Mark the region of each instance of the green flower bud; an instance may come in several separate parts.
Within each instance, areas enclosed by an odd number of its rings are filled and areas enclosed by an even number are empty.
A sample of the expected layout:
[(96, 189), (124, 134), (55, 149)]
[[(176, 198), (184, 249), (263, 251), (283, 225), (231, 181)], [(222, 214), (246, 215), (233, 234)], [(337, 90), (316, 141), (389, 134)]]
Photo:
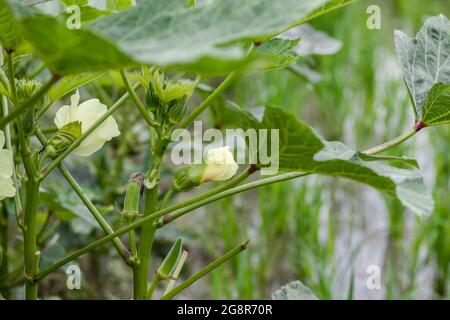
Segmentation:
[(202, 177), (204, 170), (204, 165), (197, 165), (196, 164), (192, 165), (186, 166), (182, 168), (175, 174), (174, 178), (173, 187), (175, 191), (180, 192), (188, 191), (194, 187), (199, 186), (202, 182)]
[(185, 97), (184, 99), (176, 100), (172, 101), (169, 105), (168, 116), (171, 123), (174, 124), (178, 123), (182, 119), (185, 114), (187, 110), (187, 106)]
[(176, 100), (184, 99), (192, 95), (194, 89), (197, 83), (190, 80), (186, 80), (172, 81), (165, 79), (164, 75), (165, 74), (159, 71), (155, 71), (152, 78), (151, 82), (149, 86), (153, 88), (155, 95), (159, 101), (166, 104)]
[(71, 122), (67, 124), (62, 127), (49, 139), (48, 144), (45, 150), (45, 156), (56, 157), (63, 153), (72, 143), (82, 135), (81, 124), (80, 120), (79, 121)]
[(131, 223), (135, 220), (139, 213), (139, 204), (141, 193), (141, 189), (143, 184), (144, 176), (142, 173), (137, 173), (132, 176), (129, 182), (124, 202), (124, 207), (122, 213), (127, 223)]
[[(17, 100), (19, 105), (21, 105), (27, 101), (33, 96), (39, 92), (42, 89), (43, 85), (40, 81), (35, 80), (19, 79), (21, 80), (16, 80), (16, 84)], [(35, 104), (34, 108), (38, 109), (42, 107), (44, 103), (44, 97), (41, 97)]]
[(147, 104), (150, 109), (150, 111), (154, 112), (160, 108), (161, 108), (161, 102), (157, 96), (154, 88), (152, 84), (152, 82), (150, 82), (148, 88), (147, 94), (146, 96)]
[(158, 277), (163, 280), (168, 278), (172, 276), (173, 272), (175, 269), (182, 254), (182, 240), (183, 239), (179, 238), (172, 247), (160, 266), (157, 270), (157, 277)]

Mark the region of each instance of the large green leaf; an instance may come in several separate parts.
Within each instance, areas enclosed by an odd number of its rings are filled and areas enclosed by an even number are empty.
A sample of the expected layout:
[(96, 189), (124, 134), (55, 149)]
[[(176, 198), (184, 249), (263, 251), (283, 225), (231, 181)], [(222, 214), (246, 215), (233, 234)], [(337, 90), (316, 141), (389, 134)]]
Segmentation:
[(55, 101), (71, 92), (76, 89), (100, 77), (104, 73), (100, 72), (94, 73), (86, 73), (70, 76), (64, 77), (58, 84), (54, 86), (49, 90), (48, 95), (51, 101)]
[(430, 190), (425, 186), (421, 171), (415, 167), (416, 163), (409, 159), (390, 157), (379, 157), (369, 156), (353, 150), (339, 142), (328, 142), (324, 140), (311, 128), (307, 124), (297, 120), (294, 116), (279, 108), (273, 107), (266, 107), (261, 122), (248, 113), (243, 112), (238, 116), (242, 121), (241, 125), (245, 128), (266, 129), (279, 129), (279, 168), (285, 170), (296, 170), (324, 175), (348, 178), (371, 186), (385, 193), (396, 197), (408, 208), (420, 216), (425, 216), (431, 213), (434, 207)]
[(450, 84), (439, 83), (434, 85), (427, 96), (424, 106), (423, 111), (421, 122), (428, 126), (450, 123)]
[(86, 0), (62, 0), (62, 3), (66, 6), (71, 6), (76, 5), (80, 8), (80, 13), (81, 23), (89, 22), (98, 18), (98, 17), (108, 15), (121, 10), (127, 9), (133, 5), (133, 0), (104, 0), (102, 4), (100, 1), (100, 5), (95, 6), (90, 2)]
[(24, 37), (28, 38), (41, 57), (53, 71), (59, 73), (91, 71), (95, 71), (124, 66), (133, 64), (132, 61), (110, 42), (86, 30), (71, 30), (66, 27), (64, 20), (59, 20), (51, 16), (43, 14), (32, 8), (24, 7), (10, 1), (9, 3), (13, 10), (15, 19), (18, 23), (19, 29), (22, 33)]
[(220, 67), (220, 73), (236, 67), (232, 62), (241, 61), (244, 56), (243, 41), (266, 40), (290, 28), (352, 1), (350, 0), (286, 0), (282, 1), (264, 0), (238, 0), (216, 1), (210, 4), (192, 8), (185, 8), (183, 0), (151, 0), (143, 1), (133, 8), (100, 18), (85, 26), (84, 30), (68, 30), (63, 21), (42, 14), (30, 9), (26, 10), (13, 1), (9, 0), (13, 15), (23, 34), (33, 45), (42, 58), (53, 70), (61, 74), (100, 70), (127, 66), (133, 63), (154, 64), (162, 66), (180, 66), (190, 69), (213, 69), (216, 65)]
[(413, 40), (402, 32), (397, 30), (395, 32), (395, 42), (398, 55), (403, 71), (404, 77), (414, 104), (417, 119), (422, 119), (424, 106), (427, 96), (433, 85), (439, 82), (446, 84), (450, 84), (450, 21), (443, 15), (429, 18)]
[(22, 40), (20, 36), (17, 32), (14, 26), (11, 15), (5, 4), (5, 0), (0, 0), (0, 42), (1, 46), (5, 48), (14, 49)]

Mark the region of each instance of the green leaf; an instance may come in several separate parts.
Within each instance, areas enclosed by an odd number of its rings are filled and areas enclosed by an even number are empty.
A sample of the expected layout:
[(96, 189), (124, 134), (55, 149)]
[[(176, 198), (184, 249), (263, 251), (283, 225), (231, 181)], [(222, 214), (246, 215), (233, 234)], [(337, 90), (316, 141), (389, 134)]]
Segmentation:
[(20, 30), (24, 37), (29, 39), (37, 52), (51, 70), (57, 73), (77, 73), (85, 71), (96, 71), (125, 66), (134, 64), (131, 60), (120, 51), (110, 42), (101, 38), (86, 30), (72, 30), (67, 28), (64, 22), (57, 19), (51, 16), (46, 15), (32, 8), (22, 7), (16, 3), (9, 2), (11, 9), (13, 7), (14, 17), (18, 24)]
[(423, 108), (423, 113), (422, 117), (421, 122), (428, 126), (438, 125), (443, 124), (450, 123), (450, 84), (436, 83), (432, 88), (428, 94)]
[(297, 280), (289, 283), (277, 290), (273, 292), (271, 296), (273, 300), (319, 300), (311, 291), (311, 290), (300, 281)]
[(262, 61), (261, 65), (251, 67), (251, 70), (265, 70), (280, 69), (288, 66), (294, 63), (298, 60), (298, 56), (291, 51), (296, 47), (300, 40), (301, 39), (292, 40), (286, 39), (274, 38), (261, 44), (256, 50), (255, 55)]
[[(432, 211), (434, 206), (430, 190), (425, 186), (421, 171), (416, 168), (417, 163), (408, 158), (368, 156), (353, 150), (339, 142), (329, 142), (324, 140), (311, 128), (305, 123), (297, 120), (294, 116), (279, 108), (273, 107), (266, 107), (261, 122), (246, 112), (239, 115), (242, 120), (241, 126), (245, 128), (266, 129), (279, 129), (279, 168), (285, 170), (296, 170), (324, 175), (348, 178), (371, 186), (387, 194), (398, 198), (404, 206), (421, 216), (429, 215)], [(405, 168), (394, 166), (393, 162), (402, 164)]]
[(74, 90), (90, 82), (95, 80), (104, 74), (101, 72), (94, 73), (85, 73), (77, 75), (64, 77), (57, 85), (52, 87), (49, 92), (48, 95), (51, 101), (55, 101), (68, 94)]
[(215, 72), (228, 72), (241, 64), (245, 53), (241, 42), (265, 40), (313, 18), (350, 2), (350, 0), (286, 0), (282, 1), (264, 0), (238, 0), (216, 1), (210, 4), (193, 8), (185, 8), (182, 0), (149, 0), (140, 2), (136, 7), (97, 19), (89, 24), (82, 30), (68, 30), (63, 21), (23, 7), (11, 0), (9, 4), (22, 33), (33, 45), (42, 58), (53, 71), (63, 74), (87, 71), (95, 71), (128, 66), (134, 63), (145, 64), (154, 64), (167, 67), (181, 67), (187, 70), (208, 71), (217, 65)]
[(446, 84), (450, 84), (450, 22), (444, 15), (440, 15), (427, 19), (424, 25), (413, 40), (402, 32), (397, 30), (395, 32), (395, 42), (397, 53), (401, 63), (405, 80), (415, 108), (414, 109), (417, 119), (422, 119), (424, 106), (427, 96), (433, 85), (439, 82)]
[(300, 56), (313, 55), (329, 55), (334, 54), (340, 50), (343, 44), (338, 40), (329, 36), (329, 35), (324, 32), (314, 29), (311, 25), (307, 24), (303, 24), (303, 25), (295, 27), (280, 35), (281, 38), (285, 39), (289, 39), (293, 40), (301, 38), (301, 43), (295, 47), (295, 53)]
[[(108, 0), (102, 1), (105, 3), (100, 3), (100, 5), (95, 6), (86, 0), (62, 0), (63, 4), (68, 7), (71, 6), (76, 5), (80, 8), (80, 13), (81, 23), (89, 22), (96, 19), (101, 16), (109, 15), (117, 11), (123, 10), (133, 6), (134, 1), (130, 0)], [(70, 13), (66, 13), (66, 17), (67, 15)]]
[(15, 49), (22, 41), (22, 39), (18, 33), (13, 23), (11, 15), (6, 5), (5, 0), (0, 0), (0, 43), (3, 48)]

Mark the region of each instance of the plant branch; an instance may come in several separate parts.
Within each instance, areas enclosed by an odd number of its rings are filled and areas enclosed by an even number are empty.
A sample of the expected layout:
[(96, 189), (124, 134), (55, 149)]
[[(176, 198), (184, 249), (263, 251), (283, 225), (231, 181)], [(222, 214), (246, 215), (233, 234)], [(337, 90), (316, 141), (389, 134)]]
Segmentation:
[(402, 135), (384, 143), (374, 147), (368, 149), (362, 152), (363, 153), (367, 155), (375, 155), (381, 153), (398, 145), (402, 143), (407, 140), (413, 136), (419, 131), (418, 127), (414, 127), (413, 129)]
[[(300, 177), (309, 175), (309, 172), (290, 172), (244, 184), (240, 186), (224, 191), (202, 200), (196, 203), (191, 204), (177, 210), (174, 209), (176, 206), (165, 208), (157, 211), (152, 214), (122, 228), (109, 235), (103, 237), (93, 242), (51, 265), (39, 273), (34, 280), (37, 281), (41, 280), (51, 273), (67, 263), (92, 250), (127, 232), (138, 228), (146, 224), (151, 223), (171, 212), (175, 214), (169, 219), (172, 221), (202, 206), (239, 193), (263, 186), (294, 179)], [(177, 206), (181, 206), (191, 201), (186, 201)], [(199, 198), (203, 195), (196, 197)]]
[[(110, 234), (115, 232), (90, 200), (64, 165), (61, 162), (58, 166), (59, 170), (66, 180), (77, 194), (81, 200), (85, 205), (106, 234)], [(130, 263), (129, 259), (130, 255), (125, 245), (121, 242), (119, 238), (114, 238), (112, 241), (117, 251), (123, 260), (128, 264)], [(36, 136), (44, 148), (47, 144), (45, 137), (39, 129), (36, 129)]]
[(160, 134), (159, 129), (159, 123), (156, 122), (150, 115), (148, 111), (141, 101), (140, 100), (132, 86), (131, 86), (125, 70), (122, 69), (120, 72), (123, 82), (131, 98), (141, 114), (148, 125), (156, 129), (159, 135)]
[(191, 277), (165, 294), (159, 299), (163, 300), (167, 300), (171, 299), (185, 289), (203, 277), (210, 272), (229, 260), (241, 252), (246, 249), (249, 241), (246, 241), (224, 255), (199, 271)]

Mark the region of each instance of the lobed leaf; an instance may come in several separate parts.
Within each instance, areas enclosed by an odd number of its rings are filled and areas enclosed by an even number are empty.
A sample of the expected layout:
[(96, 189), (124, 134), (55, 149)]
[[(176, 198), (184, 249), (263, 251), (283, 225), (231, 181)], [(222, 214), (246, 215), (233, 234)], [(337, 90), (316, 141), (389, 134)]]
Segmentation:
[(405, 81), (409, 90), (414, 105), (414, 109), (417, 119), (423, 119), (424, 106), (428, 94), (434, 85), (440, 82), (446, 84), (450, 84), (450, 21), (443, 15), (439, 15), (428, 19), (415, 38), (412, 39), (402, 32), (397, 30), (395, 32), (395, 42), (397, 53), (401, 63)]
[[(311, 128), (307, 124), (297, 120), (294, 116), (279, 108), (273, 107), (266, 107), (261, 122), (247, 112), (242, 112), (239, 116), (242, 121), (241, 125), (245, 128), (266, 129), (279, 129), (279, 167), (283, 170), (296, 170), (324, 175), (348, 178), (371, 186), (385, 193), (398, 198), (404, 206), (421, 216), (429, 215), (433, 211), (434, 205), (431, 193), (424, 183), (421, 171), (416, 167), (417, 163), (409, 158), (369, 156), (353, 150), (339, 142), (329, 142), (324, 140)], [(401, 164), (405, 167), (394, 166), (393, 160), (396, 164)]]

